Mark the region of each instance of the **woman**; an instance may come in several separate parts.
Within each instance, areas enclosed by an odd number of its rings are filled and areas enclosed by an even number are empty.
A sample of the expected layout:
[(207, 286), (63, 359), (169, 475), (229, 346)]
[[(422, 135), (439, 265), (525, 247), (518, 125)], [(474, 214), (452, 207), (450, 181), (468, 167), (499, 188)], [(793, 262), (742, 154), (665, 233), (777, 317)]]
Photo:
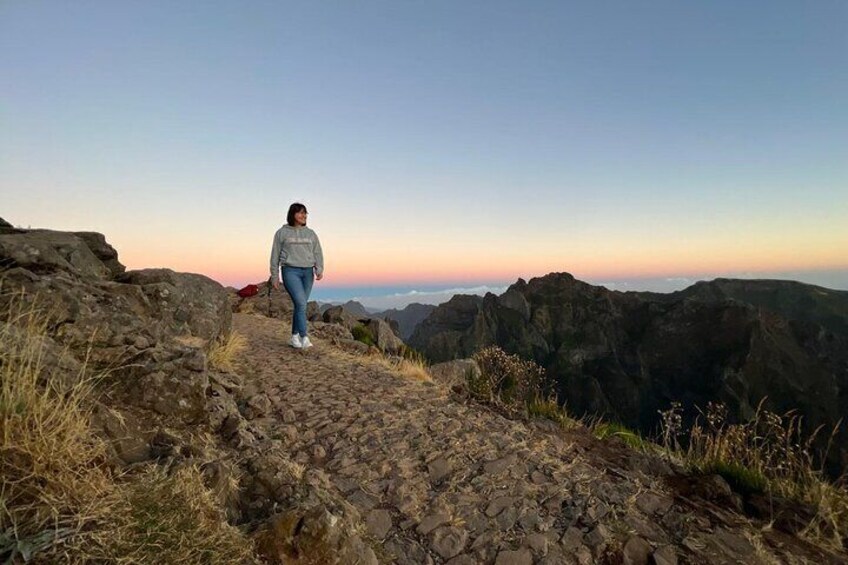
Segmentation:
[(270, 261), (271, 278), (275, 289), (280, 287), (280, 267), (282, 267), (282, 277), (283, 283), (294, 304), (291, 345), (296, 348), (307, 348), (312, 347), (308, 334), (306, 313), (308, 299), (315, 279), (319, 280), (323, 279), (323, 256), (321, 246), (316, 233), (306, 226), (308, 212), (304, 204), (294, 203), (290, 206), (287, 216), (287, 224), (281, 227), (274, 236)]

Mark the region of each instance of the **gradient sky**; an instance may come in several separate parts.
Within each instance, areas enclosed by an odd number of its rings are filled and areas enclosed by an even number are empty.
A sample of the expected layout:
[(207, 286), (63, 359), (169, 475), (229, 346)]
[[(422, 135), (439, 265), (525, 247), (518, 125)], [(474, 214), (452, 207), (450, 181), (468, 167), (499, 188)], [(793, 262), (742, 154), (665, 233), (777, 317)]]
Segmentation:
[(562, 270), (588, 280), (697, 276), (703, 274), (842, 273), (848, 285), (848, 1), (465, 2), (461, 1), (306, 2), (70, 1), (2, 0), (0, 10), (0, 216), (16, 225), (104, 232), (129, 268), (161, 266), (202, 273), (234, 286), (267, 278), (271, 239), (292, 201), (304, 201), (327, 254), (326, 287), (496, 283)]

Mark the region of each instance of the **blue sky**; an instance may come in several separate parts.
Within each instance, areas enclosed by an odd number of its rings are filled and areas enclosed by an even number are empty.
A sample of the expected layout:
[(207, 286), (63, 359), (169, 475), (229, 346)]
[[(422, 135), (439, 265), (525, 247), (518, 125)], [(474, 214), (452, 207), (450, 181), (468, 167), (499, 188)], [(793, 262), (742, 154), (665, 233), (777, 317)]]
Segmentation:
[(497, 283), (561, 270), (589, 280), (695, 277), (733, 273), (848, 272), (848, 6), (844, 1), (790, 2), (238, 2), (73, 2), (7, 1), (0, 5), (0, 185), (3, 217), (18, 225), (103, 231), (130, 267), (162, 266), (205, 273), (230, 285), (264, 279), (271, 237), (292, 200), (304, 201), (328, 254), (326, 287)]

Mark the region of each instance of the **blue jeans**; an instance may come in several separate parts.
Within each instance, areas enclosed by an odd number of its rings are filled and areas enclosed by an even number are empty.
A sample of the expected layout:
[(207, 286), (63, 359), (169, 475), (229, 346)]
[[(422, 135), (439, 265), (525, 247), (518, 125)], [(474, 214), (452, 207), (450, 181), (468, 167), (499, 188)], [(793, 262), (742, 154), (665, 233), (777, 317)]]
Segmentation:
[(302, 337), (307, 336), (307, 320), (306, 315), (308, 298), (312, 288), (314, 280), (314, 271), (312, 267), (305, 268), (290, 266), (284, 266), (282, 270), (282, 277), (285, 288), (291, 298), (294, 305), (294, 310), (292, 324), (292, 334), (298, 334)]

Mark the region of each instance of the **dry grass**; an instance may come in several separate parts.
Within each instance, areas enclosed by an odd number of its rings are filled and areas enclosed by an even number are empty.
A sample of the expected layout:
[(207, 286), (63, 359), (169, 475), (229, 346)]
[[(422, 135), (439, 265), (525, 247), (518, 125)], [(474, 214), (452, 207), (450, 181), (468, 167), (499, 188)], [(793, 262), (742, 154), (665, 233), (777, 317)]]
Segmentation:
[(209, 363), (214, 369), (226, 372), (235, 372), (239, 369), (240, 357), (247, 347), (247, 339), (236, 331), (232, 331), (226, 338), (217, 341), (213, 343), (208, 354), (208, 359)]
[(110, 521), (97, 530), (84, 533), (77, 538), (73, 553), (84, 554), (90, 561), (125, 563), (245, 563), (253, 561), (253, 546), (239, 530), (226, 524), (224, 512), (216, 503), (213, 493), (204, 485), (201, 472), (194, 466), (183, 467), (170, 474), (160, 467), (151, 466), (143, 473), (120, 485), (116, 492), (118, 496), (109, 515)]
[(432, 382), (432, 378), (428, 370), (426, 362), (422, 359), (408, 358), (389, 358), (382, 356), (374, 356), (375, 362), (381, 366), (406, 378), (422, 381)]
[[(690, 468), (698, 472), (720, 474), (737, 490), (744, 493), (763, 492), (803, 503), (814, 509), (815, 516), (801, 535), (814, 543), (838, 550), (845, 549), (843, 540), (848, 536), (848, 487), (844, 481), (830, 482), (816, 463), (812, 446), (816, 433), (804, 435), (801, 418), (791, 412), (782, 416), (758, 408), (755, 418), (743, 424), (730, 424), (726, 422), (727, 412), (725, 406), (709, 403), (706, 411), (688, 432), (688, 448), (680, 449), (675, 439), (680, 430), (664, 430), (663, 437), (669, 450), (680, 455)], [(664, 413), (663, 423), (681, 421)], [(679, 405), (672, 409), (679, 411)]]
[[(89, 410), (95, 379), (83, 375), (71, 380), (43, 365), (47, 318), (33, 307), (16, 308), (14, 300), (0, 324), (0, 503), (0, 561), (13, 562), (30, 559), (42, 563), (141, 562), (233, 563), (251, 561), (252, 545), (240, 532), (227, 524), (196, 470), (188, 467), (169, 476), (154, 465), (134, 476), (117, 476), (107, 464), (107, 445), (90, 428)], [(77, 383), (57, 388), (56, 383)]]

